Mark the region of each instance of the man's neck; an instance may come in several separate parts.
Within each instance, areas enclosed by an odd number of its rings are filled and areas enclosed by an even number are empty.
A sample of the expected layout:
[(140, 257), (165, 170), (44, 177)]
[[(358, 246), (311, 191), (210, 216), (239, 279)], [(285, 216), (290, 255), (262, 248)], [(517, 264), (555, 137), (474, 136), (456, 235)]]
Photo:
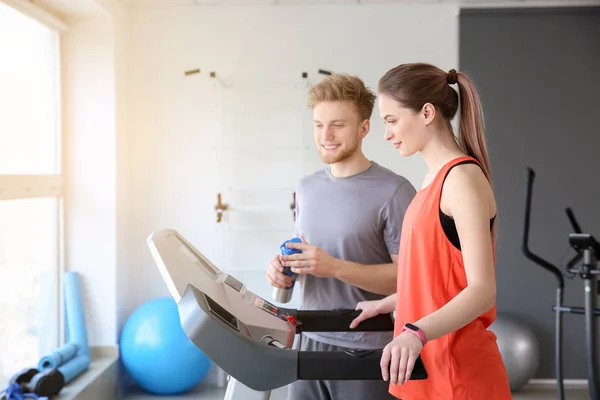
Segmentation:
[(360, 173), (368, 169), (372, 164), (370, 160), (366, 158), (362, 152), (358, 151), (354, 155), (342, 161), (337, 163), (331, 164), (331, 173), (333, 177), (339, 178), (343, 178), (352, 176)]

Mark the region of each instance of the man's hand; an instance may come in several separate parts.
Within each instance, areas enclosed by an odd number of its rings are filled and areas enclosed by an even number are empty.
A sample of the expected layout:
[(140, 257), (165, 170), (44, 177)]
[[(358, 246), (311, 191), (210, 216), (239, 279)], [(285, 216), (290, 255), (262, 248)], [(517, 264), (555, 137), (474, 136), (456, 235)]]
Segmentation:
[(340, 266), (340, 260), (331, 256), (325, 251), (317, 246), (311, 245), (302, 238), (302, 243), (298, 243), (290, 242), (286, 243), (286, 247), (301, 250), (301, 253), (283, 256), (280, 257), (281, 263), (284, 267), (291, 267), (292, 272), (299, 274), (311, 274), (318, 277), (336, 277)]
[(276, 255), (271, 261), (267, 270), (266, 276), (271, 286), (283, 289), (291, 286), (292, 282), (292, 278), (284, 274), (284, 269), (280, 262), (280, 257), (282, 256)]

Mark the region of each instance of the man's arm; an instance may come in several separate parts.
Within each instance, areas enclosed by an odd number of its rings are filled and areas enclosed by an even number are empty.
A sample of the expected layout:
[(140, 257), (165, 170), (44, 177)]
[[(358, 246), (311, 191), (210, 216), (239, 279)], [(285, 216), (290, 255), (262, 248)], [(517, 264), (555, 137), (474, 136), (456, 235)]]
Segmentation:
[(286, 243), (287, 247), (299, 250), (303, 253), (280, 257), (281, 265), (285, 267), (290, 267), (295, 274), (311, 274), (318, 277), (333, 277), (370, 292), (386, 295), (396, 293), (396, 279), (398, 272), (398, 251), (400, 247), (400, 238), (405, 212), (417, 192), (414, 187), (409, 181), (405, 180), (400, 183), (391, 197), (382, 208), (382, 215), (384, 219), (383, 238), (390, 253), (391, 263), (381, 264), (362, 264), (338, 259), (331, 256), (325, 251), (316, 246), (308, 244), (302, 237), (302, 243)]
[(416, 190), (409, 181), (405, 181), (399, 185), (394, 193), (384, 207), (383, 215), (385, 220), (385, 224), (383, 235), (386, 245), (391, 254), (393, 262), (389, 264), (366, 265), (339, 260), (337, 262), (339, 265), (335, 268), (336, 272), (336, 278), (358, 287), (375, 293), (387, 295), (395, 293), (397, 288), (398, 252), (400, 244), (400, 240), (404, 216), (409, 205), (416, 194)]
[(334, 277), (364, 290), (383, 295), (389, 295), (396, 292), (398, 255), (394, 253), (391, 257), (393, 262), (388, 264), (367, 265), (335, 259), (335, 272)]
[(337, 260), (336, 272), (335, 277), (348, 283), (368, 291), (380, 294), (389, 295), (396, 292), (397, 284), (398, 254), (403, 221), (407, 209), (417, 191), (407, 179), (400, 183), (391, 197), (385, 205), (383, 209), (384, 226), (383, 235), (386, 245), (390, 253), (393, 262), (388, 264), (365, 265), (347, 261)]
[(406, 180), (399, 184), (392, 196), (382, 208), (382, 216), (384, 220), (383, 237), (393, 263), (379, 264), (362, 264), (338, 259), (331, 256), (325, 251), (316, 246), (308, 244), (303, 238), (303, 243), (288, 243), (286, 247), (300, 249), (303, 253), (280, 257), (283, 266), (291, 267), (293, 272), (299, 274), (310, 274), (320, 277), (334, 277), (364, 290), (379, 294), (388, 295), (396, 292), (398, 260), (398, 254), (403, 219), (409, 205), (417, 192), (410, 182)]
[(398, 255), (391, 255), (393, 263), (369, 265), (341, 260), (330, 255), (324, 250), (317, 246), (309, 244), (302, 237), (302, 243), (296, 243), (290, 242), (286, 243), (286, 247), (301, 250), (301, 253), (284, 256), (280, 256), (281, 265), (285, 267), (291, 267), (292, 272), (299, 274), (311, 274), (318, 277), (333, 277), (368, 291), (385, 295), (394, 294), (396, 287), (397, 263)]

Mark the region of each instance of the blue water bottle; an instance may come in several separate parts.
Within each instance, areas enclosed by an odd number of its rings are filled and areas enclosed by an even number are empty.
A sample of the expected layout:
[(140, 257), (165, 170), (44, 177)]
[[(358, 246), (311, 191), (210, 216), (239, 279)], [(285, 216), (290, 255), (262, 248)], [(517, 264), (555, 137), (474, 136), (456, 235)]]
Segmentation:
[[(275, 287), (273, 293), (273, 299), (280, 303), (288, 303), (291, 299), (293, 294), (293, 290), (295, 285), (297, 274), (292, 272), (290, 267), (284, 267), (284, 274), (288, 276), (292, 277), (292, 286), (285, 288), (279, 288)], [(280, 247), (280, 251), (282, 255), (289, 255), (303, 252), (300, 250), (286, 247), (286, 243), (291, 242), (297, 243), (301, 243), (303, 241), (299, 238), (294, 238), (284, 242)]]

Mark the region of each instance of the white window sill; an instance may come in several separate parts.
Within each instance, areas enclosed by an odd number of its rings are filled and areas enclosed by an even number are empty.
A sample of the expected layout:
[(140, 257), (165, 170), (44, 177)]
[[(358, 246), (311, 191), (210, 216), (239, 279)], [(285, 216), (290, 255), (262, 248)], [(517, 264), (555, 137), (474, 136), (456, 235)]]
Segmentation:
[(119, 398), (118, 394), (119, 388), (119, 348), (116, 346), (112, 347), (90, 347), (92, 359), (89, 368), (63, 388), (58, 396), (53, 397), (52, 400), (109, 400)]

